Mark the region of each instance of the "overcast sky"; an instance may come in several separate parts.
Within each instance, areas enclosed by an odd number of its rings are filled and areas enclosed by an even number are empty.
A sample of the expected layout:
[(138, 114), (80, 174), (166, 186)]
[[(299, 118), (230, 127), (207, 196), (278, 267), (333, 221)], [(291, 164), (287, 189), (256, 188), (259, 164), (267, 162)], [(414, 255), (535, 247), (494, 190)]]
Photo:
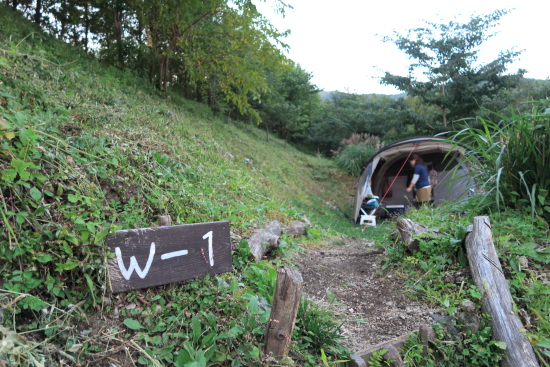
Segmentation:
[(518, 61), (509, 67), (509, 71), (514, 72), (521, 68), (528, 70), (526, 77), (545, 79), (550, 78), (550, 49), (548, 45), (548, 20), (550, 16), (550, 0), (461, 0), (452, 2), (439, 0), (393, 1), (367, 0), (287, 0), (295, 9), (288, 10), (284, 19), (272, 11), (273, 0), (265, 3), (258, 2), (258, 8), (280, 30), (291, 29), (291, 34), (286, 40), (291, 49), (287, 56), (301, 65), (303, 69), (313, 74), (312, 82), (325, 91), (347, 91), (355, 93), (379, 93), (392, 94), (400, 92), (392, 87), (379, 85), (378, 78), (386, 71), (405, 76), (410, 60), (392, 43), (382, 43), (382, 36), (391, 35), (394, 30), (403, 33), (408, 29), (423, 26), (422, 20), (447, 22), (457, 15), (459, 20), (467, 21), (472, 14), (488, 14), (497, 9), (516, 9), (500, 19), (500, 24), (495, 30), (500, 33), (481, 46), (480, 61), (493, 61), (501, 50), (511, 49), (524, 50)]

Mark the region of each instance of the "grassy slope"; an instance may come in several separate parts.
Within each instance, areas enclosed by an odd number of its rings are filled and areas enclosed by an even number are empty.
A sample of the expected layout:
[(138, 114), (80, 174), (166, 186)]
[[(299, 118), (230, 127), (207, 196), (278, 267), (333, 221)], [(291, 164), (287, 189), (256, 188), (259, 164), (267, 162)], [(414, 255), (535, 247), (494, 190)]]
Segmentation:
[[(106, 287), (104, 267), (107, 256), (102, 245), (104, 236), (114, 229), (147, 227), (155, 222), (158, 215), (170, 214), (175, 224), (231, 220), (233, 239), (248, 235), (252, 228), (273, 219), (286, 221), (307, 215), (313, 222), (317, 239), (340, 233), (363, 236), (358, 229), (351, 226), (343, 214), (321, 203), (345, 190), (354, 180), (338, 171), (331, 161), (306, 155), (275, 137), (266, 142), (265, 133), (256, 128), (230, 123), (215, 116), (204, 106), (181, 99), (176, 94), (161, 99), (146, 81), (89, 59), (81, 52), (45, 34), (12, 11), (0, 4), (0, 154), (2, 209), (0, 236), (1, 297), (14, 306), (6, 308), (5, 326), (28, 334), (29, 338), (66, 351), (76, 344), (81, 360), (105, 350), (105, 340), (96, 329), (87, 340), (71, 324), (79, 322), (69, 310), (76, 304), (84, 317), (98, 314), (109, 318), (115, 309)], [(209, 279), (194, 285), (182, 284), (174, 288), (160, 287), (139, 297), (173, 305), (159, 314), (147, 307), (139, 313), (122, 311), (120, 321), (126, 316), (151, 324), (160, 324), (183, 312), (196, 316), (204, 331), (213, 330), (220, 339), (210, 360), (231, 361), (235, 365), (258, 362), (256, 350), (245, 348), (252, 340), (261, 341), (263, 322), (248, 295), (270, 297), (275, 265), (249, 266), (224, 277), (230, 285), (242, 283), (244, 288), (210, 290), (217, 280)], [(143, 332), (131, 356), (153, 366), (183, 357), (173, 345), (182, 345), (187, 337), (164, 325), (165, 334), (173, 335), (174, 340), (154, 343), (149, 352), (154, 358), (145, 358), (142, 349), (153, 336)], [(52, 362), (45, 349), (22, 350), (10, 357), (31, 364), (33, 357)], [(321, 345), (315, 344), (316, 351), (306, 345), (297, 354), (314, 364)], [(130, 292), (116, 302), (135, 301), (140, 293)], [(221, 327), (206, 316), (212, 314), (229, 322)], [(190, 343), (198, 351), (202, 335)], [(188, 294), (196, 294), (195, 303), (185, 301)], [(216, 299), (232, 299), (216, 308)], [(129, 340), (133, 331), (120, 325)], [(38, 317), (42, 309), (49, 309), (45, 318)], [(247, 263), (242, 255), (237, 267)], [(241, 330), (228, 336), (229, 328)]]

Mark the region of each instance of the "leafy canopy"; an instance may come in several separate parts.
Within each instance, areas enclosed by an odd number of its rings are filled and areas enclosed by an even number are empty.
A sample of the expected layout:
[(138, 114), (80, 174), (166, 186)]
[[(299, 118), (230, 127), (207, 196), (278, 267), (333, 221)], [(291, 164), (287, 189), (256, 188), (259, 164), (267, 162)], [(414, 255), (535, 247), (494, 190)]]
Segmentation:
[[(414, 61), (410, 66), (408, 76), (401, 76), (386, 72), (381, 80), (382, 84), (394, 86), (412, 96), (420, 97), (426, 103), (437, 106), (441, 109), (441, 121), (443, 126), (447, 126), (447, 119), (457, 119), (472, 116), (478, 108), (478, 103), (484, 97), (491, 97), (498, 93), (502, 88), (513, 87), (519, 82), (525, 71), (521, 70), (514, 74), (505, 74), (508, 65), (519, 55), (520, 51), (508, 50), (502, 51), (496, 59), (486, 64), (478, 64), (478, 54), (480, 45), (496, 34), (490, 30), (498, 25), (500, 18), (506, 14), (507, 10), (497, 10), (489, 15), (474, 15), (466, 24), (454, 20), (446, 24), (426, 22), (427, 27), (411, 29), (404, 35), (394, 32), (393, 37), (384, 37), (385, 41), (393, 42)], [(418, 76), (420, 71), (424, 76), (421, 81)]]

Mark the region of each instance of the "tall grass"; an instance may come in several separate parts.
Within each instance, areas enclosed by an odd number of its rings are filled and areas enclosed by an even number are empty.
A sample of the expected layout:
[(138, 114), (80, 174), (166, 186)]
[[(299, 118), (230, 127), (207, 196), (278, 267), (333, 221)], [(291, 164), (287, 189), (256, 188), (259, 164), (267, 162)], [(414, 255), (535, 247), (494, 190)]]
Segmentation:
[(358, 176), (366, 162), (380, 149), (383, 144), (378, 137), (367, 134), (354, 134), (348, 139), (344, 139), (340, 144), (340, 148), (334, 152), (337, 165), (349, 173), (354, 176)]
[(548, 194), (550, 187), (550, 100), (543, 100), (533, 103), (532, 113), (527, 114), (520, 114), (513, 110), (508, 116), (493, 114), (493, 118), (487, 118), (479, 117), (474, 121), (467, 123), (465, 128), (455, 134), (453, 138), (456, 144), (462, 144), (473, 152), (466, 157), (478, 186), (478, 190), (485, 192), (490, 204), (494, 205), (498, 211), (504, 206), (520, 209), (525, 208), (529, 210), (533, 219), (536, 214), (550, 220), (550, 198)]

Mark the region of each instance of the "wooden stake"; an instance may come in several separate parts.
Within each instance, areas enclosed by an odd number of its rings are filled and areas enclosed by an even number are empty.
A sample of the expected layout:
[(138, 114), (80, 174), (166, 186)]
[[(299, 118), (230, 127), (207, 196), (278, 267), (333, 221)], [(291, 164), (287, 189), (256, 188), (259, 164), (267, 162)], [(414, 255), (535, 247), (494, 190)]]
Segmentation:
[(473, 278), (475, 284), (482, 294), (482, 310), (490, 315), (492, 320), (494, 340), (506, 343), (506, 356), (500, 363), (501, 367), (539, 367), (538, 363), (532, 347), (524, 334), (525, 330), (514, 308), (514, 303), (511, 295), (500, 263), (494, 247), (490, 225), (489, 218), (485, 216), (474, 217), (473, 230), (467, 237), (465, 242), (467, 251), (467, 255)]
[(159, 216), (158, 219), (158, 223), (159, 227), (164, 226), (171, 226), (171, 217), (168, 215), (164, 216)]
[(266, 346), (265, 350), (267, 355), (270, 355), (280, 360), (288, 356), (290, 346), (291, 338), (298, 309), (301, 298), (303, 280), (301, 275), (297, 270), (286, 267), (277, 270), (277, 277), (276, 286), (270, 318), (266, 335)]

